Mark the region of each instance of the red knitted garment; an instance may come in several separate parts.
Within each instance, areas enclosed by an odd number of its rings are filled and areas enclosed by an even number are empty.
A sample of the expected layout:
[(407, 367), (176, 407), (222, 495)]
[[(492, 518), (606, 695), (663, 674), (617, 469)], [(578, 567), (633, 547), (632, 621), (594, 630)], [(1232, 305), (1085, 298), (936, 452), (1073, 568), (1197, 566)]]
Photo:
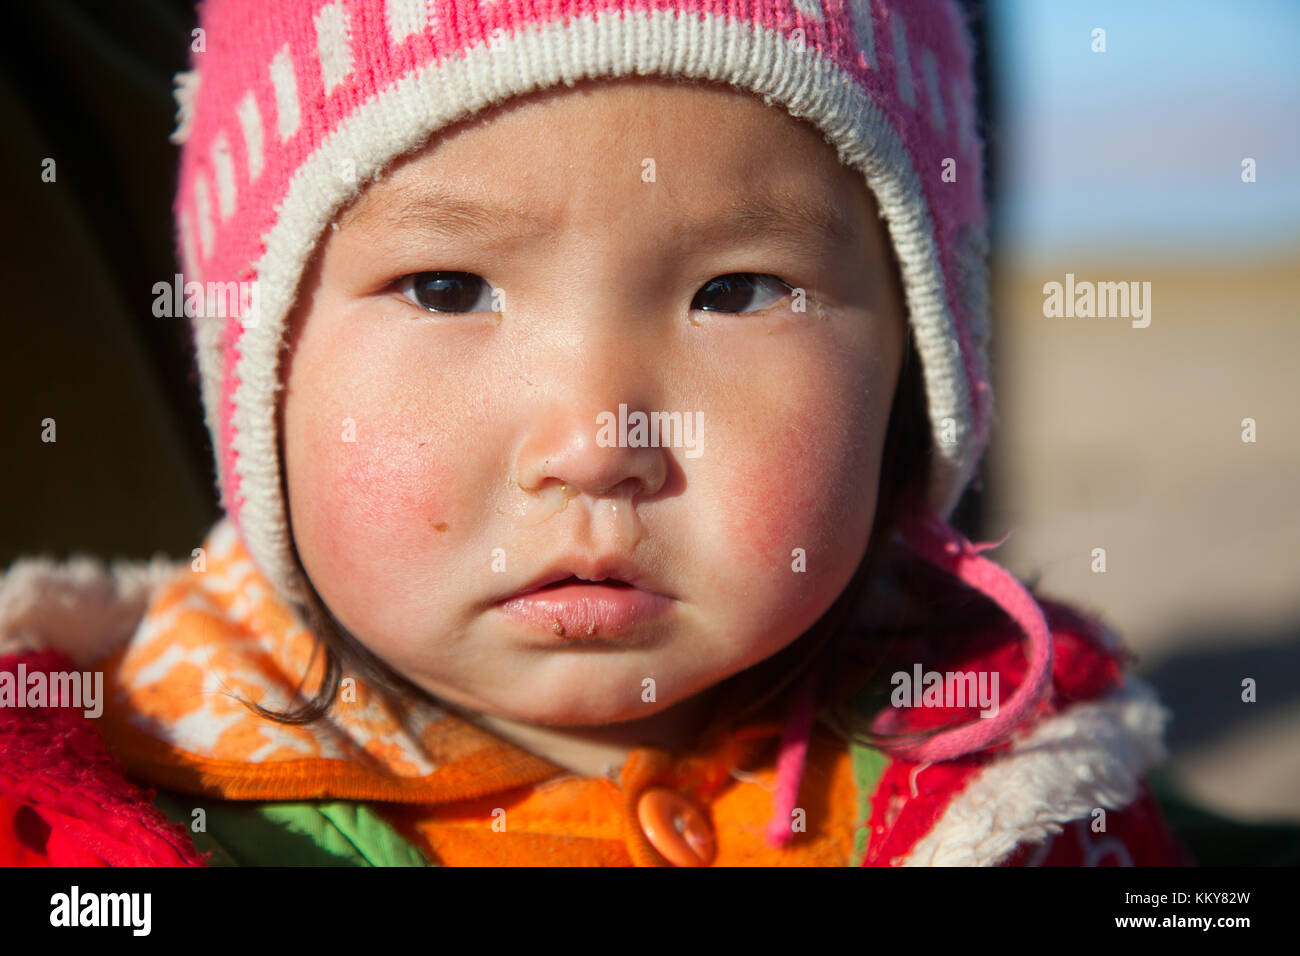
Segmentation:
[[(152, 804), (154, 793), (131, 783), (105, 747), (96, 729), (79, 709), (64, 707), (0, 707), (0, 866), (136, 866), (205, 865), (182, 825), (170, 823)], [(16, 674), (20, 661), (28, 673), (75, 670), (66, 656), (53, 650), (0, 658), (0, 670)]]
[[(934, 764), (895, 759), (885, 771), (872, 798), (871, 835), (863, 866), (887, 866), (904, 857), (922, 837), (929, 833), (953, 799), (984, 766), (1012, 749), (1010, 739), (976, 754)], [(1067, 825), (1064, 832), (1038, 846), (1024, 845), (1000, 865), (1079, 866), (1107, 865), (1191, 866), (1196, 864), (1188, 849), (1167, 829), (1160, 806), (1145, 783), (1139, 784), (1138, 798), (1131, 805), (1107, 814), (1106, 839), (1091, 840), (1076, 828), (1090, 825), (1088, 820)], [(1127, 649), (1107, 649), (1100, 637), (1098, 624), (1064, 603), (1039, 598), (1054, 644), (1050, 693), (1034, 707), (1031, 723), (1059, 714), (1073, 703), (1096, 699), (1123, 682), (1123, 666), (1132, 659)], [(945, 668), (958, 671), (997, 671), (1004, 693), (1020, 686), (1028, 672), (1018, 633), (1009, 621), (962, 643), (958, 651), (945, 660)], [(963, 707), (931, 707), (893, 711), (894, 732), (918, 732), (978, 718), (977, 706)], [(901, 660), (922, 660), (924, 641), (903, 639), (896, 648)]]

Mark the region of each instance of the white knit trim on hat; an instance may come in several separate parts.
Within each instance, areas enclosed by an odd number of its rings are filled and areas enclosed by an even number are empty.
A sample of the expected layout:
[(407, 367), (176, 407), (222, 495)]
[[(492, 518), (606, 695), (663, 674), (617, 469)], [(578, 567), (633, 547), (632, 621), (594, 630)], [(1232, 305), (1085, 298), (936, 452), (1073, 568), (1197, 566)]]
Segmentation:
[[(276, 432), (279, 345), (297, 287), (320, 235), (338, 210), (391, 161), (422, 146), (433, 132), (494, 104), (532, 91), (585, 79), (651, 74), (726, 82), (749, 89), (819, 128), (846, 164), (861, 171), (877, 200), (897, 251), (911, 324), (923, 364), (935, 449), (930, 500), (941, 514), (949, 513), (975, 466), (971, 416), (971, 390), (964, 370), (931, 220), (910, 154), (879, 108), (851, 76), (810, 47), (798, 52), (785, 36), (755, 25), (712, 16), (680, 17), (675, 11), (627, 12), (618, 17), (578, 17), (502, 35), (490, 45), (425, 65), (369, 99), (328, 136), (294, 174), (257, 266), (262, 321), (242, 333), (233, 426), (244, 505), (238, 518), (250, 551), (276, 586), (295, 598), (304, 592), (292, 566)], [(945, 417), (954, 420), (957, 442), (942, 443), (938, 432)], [(356, 175), (344, 178), (335, 172), (342, 160), (352, 160)]]

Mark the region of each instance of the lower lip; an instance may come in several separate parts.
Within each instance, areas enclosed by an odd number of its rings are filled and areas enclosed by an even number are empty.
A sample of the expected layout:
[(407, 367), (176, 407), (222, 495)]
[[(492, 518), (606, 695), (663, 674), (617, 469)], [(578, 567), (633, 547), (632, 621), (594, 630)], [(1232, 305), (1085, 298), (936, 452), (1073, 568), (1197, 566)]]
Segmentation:
[(498, 607), (507, 616), (566, 641), (606, 638), (629, 632), (637, 625), (661, 616), (668, 611), (673, 602), (669, 598), (635, 588), (619, 588), (593, 584), (579, 585), (575, 584), (533, 591), (500, 603)]

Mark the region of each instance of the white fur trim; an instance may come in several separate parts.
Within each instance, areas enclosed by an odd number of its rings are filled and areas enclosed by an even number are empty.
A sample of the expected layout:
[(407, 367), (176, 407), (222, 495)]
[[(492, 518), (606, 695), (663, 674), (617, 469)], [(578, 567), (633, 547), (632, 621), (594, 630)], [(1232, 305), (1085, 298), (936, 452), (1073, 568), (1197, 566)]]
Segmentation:
[(106, 657), (134, 633), (154, 589), (189, 564), (159, 556), (150, 561), (117, 561), (109, 565), (85, 555), (76, 555), (63, 562), (44, 557), (18, 559), (0, 579), (0, 654), (17, 654), (47, 649), (63, 651), (77, 667), (86, 667)]
[[(898, 254), (910, 318), (923, 363), (936, 452), (931, 497), (936, 509), (947, 516), (975, 466), (970, 387), (963, 368), (954, 318), (949, 308), (933, 225), (910, 154), (882, 112), (855, 80), (832, 61), (808, 49), (799, 52), (785, 36), (759, 26), (718, 17), (680, 17), (676, 11), (627, 12), (617, 17), (587, 15), (503, 35), (497, 41), (423, 66), (361, 104), (303, 163), (293, 176), (257, 267), (262, 322), (242, 332), (233, 425), (244, 499), (239, 521), (251, 554), (282, 594), (297, 598), (304, 592), (292, 569), (276, 433), (279, 351), (285, 323), (306, 265), (321, 234), (338, 210), (394, 159), (423, 145), (434, 131), (514, 96), (590, 77), (665, 74), (732, 83), (759, 92), (765, 100), (818, 127), (838, 151), (841, 161), (862, 172), (879, 204)], [(943, 418), (955, 420), (956, 442), (938, 441)], [(334, 172), (344, 160), (354, 161), (355, 177), (343, 178)], [(680, 50), (695, 49), (689, 61), (682, 61)]]
[(981, 771), (954, 798), (929, 833), (914, 846), (901, 863), (908, 866), (996, 866), (1021, 844), (1036, 844), (1062, 832), (1066, 823), (1088, 817), (1093, 809), (1120, 810), (1138, 797), (1138, 786), (1144, 773), (1165, 759), (1164, 728), (1170, 716), (1147, 684), (1131, 676), (1123, 687), (1098, 700), (1076, 704), (1036, 726), (1013, 750)]

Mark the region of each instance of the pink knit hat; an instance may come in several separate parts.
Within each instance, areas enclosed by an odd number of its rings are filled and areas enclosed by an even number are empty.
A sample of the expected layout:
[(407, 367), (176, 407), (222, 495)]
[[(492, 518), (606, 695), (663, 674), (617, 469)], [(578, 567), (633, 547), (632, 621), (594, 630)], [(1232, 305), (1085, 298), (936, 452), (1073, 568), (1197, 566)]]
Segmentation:
[[(294, 565), (281, 481), (276, 415), (282, 338), (301, 278), (323, 231), (340, 209), (396, 158), (420, 147), (438, 130), (510, 97), (586, 78), (657, 75), (723, 82), (751, 91), (819, 129), (846, 165), (861, 171), (883, 214), (899, 262), (913, 336), (922, 361), (933, 440), (932, 477), (924, 502), (933, 520), (909, 525), (923, 552), (989, 563), (943, 525), (978, 465), (993, 410), (987, 370), (986, 224), (969, 39), (955, 0), (549, 0), (208, 0), (199, 6), (202, 52), (192, 52), (190, 72), (179, 76), (181, 171), (174, 209), (185, 279), (202, 283), (256, 282), (255, 307), (239, 317), (194, 319), (203, 397), (216, 454), (223, 504), (259, 567), (284, 596), (300, 600), (306, 591)], [(1016, 584), (984, 578), (982, 586), (1020, 621), (1036, 644), (1030, 678), (1001, 714), (960, 740), (968, 748), (1007, 726), (1043, 688), (1051, 656), (1040, 611)]]

